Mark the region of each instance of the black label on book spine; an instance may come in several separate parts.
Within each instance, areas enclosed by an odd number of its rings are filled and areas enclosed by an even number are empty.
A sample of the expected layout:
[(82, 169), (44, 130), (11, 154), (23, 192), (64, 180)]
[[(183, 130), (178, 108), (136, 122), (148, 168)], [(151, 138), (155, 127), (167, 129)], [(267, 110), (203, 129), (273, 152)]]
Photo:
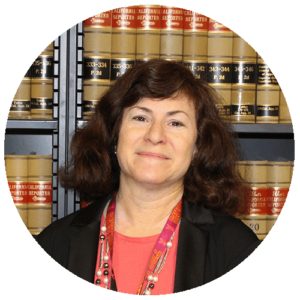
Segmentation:
[(279, 106), (270, 106), (264, 105), (266, 106), (257, 106), (257, 111), (256, 115), (260, 117), (278, 117), (279, 115)]
[(226, 117), (230, 116), (230, 114), (231, 110), (230, 105), (226, 105), (218, 104), (216, 105), (219, 112), (220, 116)]
[(13, 111), (26, 112), (30, 111), (30, 101), (26, 100), (27, 101), (21, 100), (13, 100), (10, 108), (10, 111)]
[(135, 60), (130, 60), (126, 61), (122, 60), (112, 60), (111, 69), (111, 80), (116, 80), (122, 76), (127, 70), (132, 68), (135, 63)]
[(232, 66), (232, 83), (239, 84), (255, 84), (257, 80), (256, 79), (256, 64), (252, 64), (241, 62), (237, 63), (233, 63)]
[(191, 71), (196, 79), (199, 79), (206, 80), (207, 74), (207, 63), (188, 62), (184, 62), (185, 66)]
[(31, 109), (52, 109), (53, 107), (53, 99), (49, 98), (31, 98)]
[(254, 116), (255, 106), (253, 105), (245, 105), (239, 104), (241, 105), (231, 105), (231, 115), (234, 116)]
[(32, 70), (31, 74), (33, 78), (47, 78), (52, 79), (53, 77), (53, 57), (38, 57), (34, 62), (32, 65)]
[(109, 80), (110, 78), (109, 72), (110, 68), (110, 59), (98, 58), (85, 58), (84, 61), (83, 75), (84, 79), (90, 79), (105, 80)]
[(225, 84), (231, 83), (232, 78), (232, 64), (230, 63), (208, 63), (208, 83), (212, 83)]
[(277, 86), (278, 84), (278, 82), (276, 78), (269, 67), (265, 64), (258, 64), (258, 71), (257, 84), (262, 85), (273, 85)]

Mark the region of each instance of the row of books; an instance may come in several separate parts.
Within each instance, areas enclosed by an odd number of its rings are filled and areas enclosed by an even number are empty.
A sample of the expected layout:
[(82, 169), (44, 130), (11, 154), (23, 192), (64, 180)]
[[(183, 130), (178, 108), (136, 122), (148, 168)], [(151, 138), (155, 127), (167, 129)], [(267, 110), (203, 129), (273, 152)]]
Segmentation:
[[(52, 215), (52, 155), (5, 155), (5, 164), (8, 183), (12, 198), (17, 209), (24, 223), (32, 235), (36, 235), (51, 223)], [(240, 161), (238, 164), (238, 169), (241, 175), (247, 181), (247, 212), (243, 215), (237, 215), (243, 222), (253, 230), (260, 239), (264, 239), (271, 229), (277, 220), (286, 201), (288, 194), (292, 176), (294, 163), (290, 161)], [(81, 208), (85, 207), (86, 203), (82, 203)]]
[(36, 59), (32, 64), (23, 78), (14, 96), (10, 109), (8, 117), (10, 119), (52, 119), (53, 111), (53, 72), (54, 68), (53, 59), (53, 41)]
[[(221, 116), (228, 121), (235, 123), (291, 123), (291, 117), (285, 97), (273, 73), (265, 62), (247, 42), (231, 30), (219, 22), (195, 12), (179, 8), (156, 5), (141, 5), (120, 8), (104, 12), (83, 21), (83, 54), (81, 75), (83, 80), (83, 119), (88, 119), (93, 112), (102, 94), (135, 63), (157, 58), (183, 62), (193, 73), (195, 77), (206, 81), (219, 92), (224, 101), (218, 105)], [(34, 62), (22, 81), (12, 102), (8, 118), (31, 118), (47, 119), (52, 118), (53, 106), (53, 43), (51, 43)]]
[(243, 215), (237, 215), (236, 217), (240, 219), (255, 232), (259, 239), (263, 240), (267, 235), (277, 220), (282, 210), (287, 198), (291, 182), (293, 172), (294, 162), (288, 161), (240, 161), (238, 165), (239, 171), (241, 175), (247, 182), (247, 212)]
[(171, 60), (182, 62), (192, 71), (195, 77), (206, 81), (219, 92), (225, 102), (218, 104), (220, 113), (225, 119), (232, 122), (247, 123), (292, 123), (286, 100), (274, 75), (266, 63), (246, 41), (222, 24), (212, 19), (198, 13), (180, 8), (155, 5), (141, 5), (120, 8), (98, 14), (84, 21), (83, 30), (83, 118), (87, 119), (93, 112), (96, 104), (103, 93), (135, 63), (156, 58)]
[(47, 226), (51, 223), (52, 217), (52, 155), (5, 155), (5, 165), (8, 184), (13, 201), (25, 225), (32, 235), (37, 235)]

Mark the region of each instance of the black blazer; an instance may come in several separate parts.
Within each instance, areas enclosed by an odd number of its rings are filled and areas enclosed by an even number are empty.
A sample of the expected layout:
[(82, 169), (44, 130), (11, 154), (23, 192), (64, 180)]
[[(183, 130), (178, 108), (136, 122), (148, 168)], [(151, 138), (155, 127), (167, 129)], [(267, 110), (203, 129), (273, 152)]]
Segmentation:
[[(244, 260), (260, 243), (253, 231), (236, 218), (220, 213), (213, 212), (200, 206), (192, 204), (183, 199), (181, 226), (180, 224), (175, 275), (174, 293), (197, 287), (216, 279), (232, 269)], [(96, 263), (101, 216), (106, 203), (112, 197), (110, 195), (94, 203), (51, 224), (36, 237), (37, 241), (51, 257), (64, 267), (81, 278), (93, 283)], [(116, 283), (112, 280), (111, 289), (116, 290)]]

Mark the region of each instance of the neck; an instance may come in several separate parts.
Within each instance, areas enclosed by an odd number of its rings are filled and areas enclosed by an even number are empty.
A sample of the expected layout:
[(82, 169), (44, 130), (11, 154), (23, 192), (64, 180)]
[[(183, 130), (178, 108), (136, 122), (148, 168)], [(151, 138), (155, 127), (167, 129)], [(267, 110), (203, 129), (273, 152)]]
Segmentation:
[(168, 218), (173, 209), (183, 196), (183, 184), (170, 187), (166, 189), (155, 189), (147, 187), (143, 187), (139, 186), (135, 188), (121, 183), (117, 196), (116, 214), (115, 217), (115, 230), (118, 232), (127, 236), (136, 237), (142, 237), (160, 234), (167, 221)]

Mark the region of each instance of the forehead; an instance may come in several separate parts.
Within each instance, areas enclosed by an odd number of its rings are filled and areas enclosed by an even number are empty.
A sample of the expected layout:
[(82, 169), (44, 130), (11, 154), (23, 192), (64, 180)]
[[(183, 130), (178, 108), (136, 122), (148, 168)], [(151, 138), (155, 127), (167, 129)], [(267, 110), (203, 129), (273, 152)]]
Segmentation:
[(129, 108), (141, 107), (145, 107), (151, 109), (155, 109), (166, 110), (166, 111), (175, 109), (180, 110), (192, 112), (195, 112), (194, 102), (184, 95), (177, 95), (177, 96), (164, 99), (149, 98), (145, 97), (139, 100), (136, 104)]

